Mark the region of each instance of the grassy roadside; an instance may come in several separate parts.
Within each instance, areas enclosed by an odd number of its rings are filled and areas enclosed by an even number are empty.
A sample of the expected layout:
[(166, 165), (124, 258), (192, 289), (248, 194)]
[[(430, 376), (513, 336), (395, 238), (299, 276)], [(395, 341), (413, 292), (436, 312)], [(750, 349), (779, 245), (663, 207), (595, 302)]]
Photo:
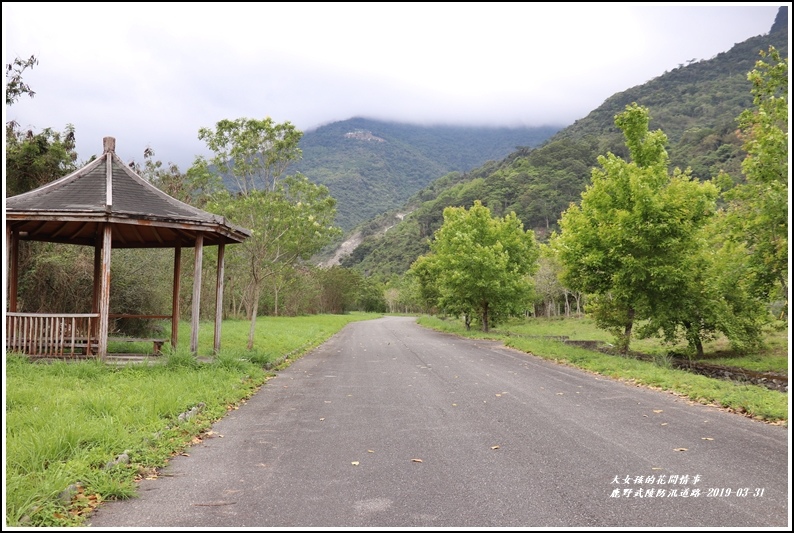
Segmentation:
[[(224, 321), (221, 354), (209, 363), (201, 363), (182, 346), (177, 350), (167, 349), (156, 365), (129, 365), (117, 368), (93, 361), (32, 363), (23, 357), (7, 354), (4, 367), (6, 509), (5, 526), (80, 527), (93, 509), (104, 500), (131, 497), (136, 491), (136, 480), (156, 475), (157, 469), (191, 444), (212, 436), (208, 431), (212, 424), (247, 399), (273, 375), (273, 371), (327, 340), (349, 322), (377, 318), (376, 314), (355, 313), (347, 315), (322, 315), (306, 317), (264, 317), (258, 320), (254, 351), (246, 350), (249, 321)], [(207, 359), (212, 350), (213, 323), (200, 324), (198, 355)], [(189, 324), (180, 324), (180, 345), (189, 345)]]
[[(541, 320), (508, 324), (499, 332), (466, 331), (461, 321), (424, 316), (418, 319), (418, 324), (434, 329), (467, 337), (500, 340), (506, 345), (542, 358), (569, 365), (606, 376), (675, 393), (701, 403), (719, 406), (756, 419), (783, 425), (788, 425), (789, 401), (787, 394), (754, 385), (742, 384), (705, 377), (671, 367), (664, 356), (662, 347), (656, 342), (647, 340), (640, 343), (642, 351), (658, 356), (656, 362), (649, 362), (587, 350), (542, 337), (565, 335), (577, 340), (599, 340), (610, 342), (609, 334), (596, 329), (592, 323), (583, 319), (567, 320)], [(781, 351), (779, 334), (770, 331), (771, 339), (769, 353), (757, 354), (743, 358), (727, 357), (721, 358), (735, 364), (744, 360), (758, 368), (779, 370), (784, 362), (787, 370), (787, 347)], [(521, 335), (533, 335), (537, 337), (515, 336), (519, 331)]]

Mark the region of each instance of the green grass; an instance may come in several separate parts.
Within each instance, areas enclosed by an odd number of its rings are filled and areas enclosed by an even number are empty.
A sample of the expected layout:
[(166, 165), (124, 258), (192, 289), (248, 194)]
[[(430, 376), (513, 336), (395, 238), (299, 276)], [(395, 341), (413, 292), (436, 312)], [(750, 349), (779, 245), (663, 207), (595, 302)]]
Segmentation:
[[(250, 325), (249, 320), (224, 320), (221, 325), (221, 352), (228, 354), (236, 354), (258, 362), (274, 361), (292, 351), (314, 346), (328, 338), (329, 334), (338, 331), (340, 321), (345, 323), (370, 318), (376, 315), (363, 313), (351, 313), (344, 315), (321, 315), (290, 317), (259, 317), (257, 321), (253, 349), (249, 351), (247, 347)], [(214, 342), (214, 322), (201, 322), (199, 326), (197, 354), (201, 357), (212, 357)], [(115, 353), (152, 354), (152, 342), (108, 342), (108, 352)], [(178, 348), (189, 347), (191, 342), (191, 323), (182, 321), (178, 328)], [(169, 339), (164, 346), (164, 353), (170, 349), (170, 322), (163, 321), (161, 326), (168, 333), (158, 336)]]
[[(166, 355), (155, 359), (162, 364), (115, 367), (94, 361), (34, 363), (19, 355), (7, 354), (5, 370), (6, 518), (7, 526), (80, 526), (90, 510), (103, 500), (132, 497), (136, 490), (135, 480), (166, 464), (169, 458), (202, 437), (211, 424), (254, 393), (273, 373), (266, 368), (277, 368), (325, 341), (349, 322), (379, 317), (375, 314), (354, 313), (347, 315), (325, 315), (289, 318), (265, 317), (258, 319), (253, 351), (246, 350), (249, 324), (246, 320), (223, 322), (221, 354), (212, 358), (213, 323), (202, 323), (199, 332), (199, 360), (189, 353), (190, 324), (180, 324), (180, 349), (165, 348)], [(203, 404), (196, 416), (180, 421), (179, 415)], [(129, 460), (108, 468), (108, 464), (125, 451)], [(142, 354), (152, 346), (141, 343)], [(61, 495), (71, 485), (73, 491)]]
[[(466, 331), (461, 320), (446, 320), (426, 316), (419, 318), (418, 323), (423, 326), (467, 337), (502, 340), (506, 345), (542, 358), (569, 365), (605, 376), (676, 393), (698, 402), (720, 406), (751, 417), (775, 423), (788, 424), (788, 398), (787, 394), (754, 385), (742, 384), (711, 378), (672, 368), (665, 356), (666, 348), (647, 339), (642, 349), (632, 344), (632, 349), (655, 355), (658, 362), (650, 362), (588, 350), (545, 338), (549, 336), (568, 336), (573, 340), (610, 340), (607, 333), (599, 331), (589, 319), (536, 319), (512, 322), (488, 333), (475, 330)], [(755, 362), (759, 368), (779, 367), (778, 363), (768, 363), (766, 359), (780, 361), (781, 332), (769, 331), (770, 347), (763, 352), (742, 358), (732, 357), (708, 360), (728, 360), (732, 363)]]
[[(735, 352), (731, 349), (727, 340), (723, 337), (704, 343), (705, 357), (699, 360), (711, 364), (737, 367), (762, 372), (774, 372), (787, 374), (789, 357), (788, 352), (788, 332), (787, 323), (780, 322), (775, 326), (766, 327), (764, 337), (765, 347), (753, 353), (745, 354)], [(610, 343), (615, 342), (611, 334), (596, 327), (594, 321), (589, 318), (546, 319), (542, 318), (513, 319), (492, 331), (501, 335), (554, 336), (567, 336), (572, 340), (594, 340)], [(631, 350), (654, 356), (663, 356), (671, 352), (682, 353), (686, 351), (686, 344), (665, 345), (659, 339), (632, 339)], [(453, 328), (455, 321), (450, 321)]]

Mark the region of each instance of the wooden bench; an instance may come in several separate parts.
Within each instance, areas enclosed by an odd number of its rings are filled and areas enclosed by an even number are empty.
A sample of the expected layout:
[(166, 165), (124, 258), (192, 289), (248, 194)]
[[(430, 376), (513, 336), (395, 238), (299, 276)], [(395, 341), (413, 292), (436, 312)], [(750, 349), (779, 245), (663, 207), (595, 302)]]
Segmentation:
[(108, 342), (151, 342), (153, 345), (153, 354), (157, 355), (161, 355), (162, 351), (162, 347), (167, 340), (168, 339), (146, 338), (120, 337), (108, 337)]

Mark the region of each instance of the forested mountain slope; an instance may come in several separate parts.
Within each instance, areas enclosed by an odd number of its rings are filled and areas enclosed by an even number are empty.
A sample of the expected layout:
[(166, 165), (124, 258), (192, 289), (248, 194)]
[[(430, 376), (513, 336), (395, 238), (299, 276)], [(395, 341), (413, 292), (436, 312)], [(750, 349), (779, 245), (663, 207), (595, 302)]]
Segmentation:
[(633, 101), (648, 107), (651, 115), (651, 130), (662, 129), (668, 137), (668, 149), (672, 166), (691, 167), (695, 177), (709, 179), (727, 171), (735, 181), (742, 181), (740, 163), (744, 156), (737, 133), (737, 116), (752, 105), (751, 87), (746, 75), (760, 58), (759, 52), (773, 46), (788, 58), (788, 9), (782, 7), (770, 33), (752, 38), (713, 58), (690, 62), (640, 85), (614, 95), (585, 117), (560, 131), (539, 148), (520, 148), (498, 162), (492, 161), (472, 171), (446, 174), (413, 196), (404, 206), (361, 225), (355, 233), (361, 244), (341, 261), (341, 265), (357, 269), (366, 274), (403, 274), (417, 256), (428, 251), (427, 240), (442, 223), (443, 209), (448, 206), (470, 206), (478, 198), (498, 217), (513, 211), (542, 240), (554, 229), (561, 213), (573, 202), (578, 202), (599, 156), (610, 151), (621, 157), (628, 156), (621, 134), (614, 124), (614, 117)]
[(337, 202), (337, 224), (346, 230), (389, 210), (402, 206), (412, 195), (439, 177), (451, 171), (468, 171), (490, 160), (501, 160), (517, 148), (538, 146), (559, 130), (560, 126), (529, 128), (498, 128), (447, 126), (425, 126), (385, 122), (363, 118), (354, 118), (332, 123), (304, 133), (299, 145), (303, 153), (301, 161), (290, 167), (290, 172), (302, 172), (313, 182), (326, 185)]

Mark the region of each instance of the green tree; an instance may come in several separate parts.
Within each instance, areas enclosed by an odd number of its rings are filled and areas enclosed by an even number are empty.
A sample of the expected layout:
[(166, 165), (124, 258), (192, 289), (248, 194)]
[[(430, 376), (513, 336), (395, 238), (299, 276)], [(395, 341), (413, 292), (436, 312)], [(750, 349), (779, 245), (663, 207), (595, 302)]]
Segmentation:
[[(6, 121), (5, 184), (6, 196), (14, 196), (39, 187), (63, 176), (76, 169), (75, 134), (74, 127), (69, 123), (63, 133), (47, 128), (38, 133), (31, 130), (22, 130), (15, 120)], [(22, 96), (26, 94), (32, 98), (36, 93), (23, 79), (23, 73), (39, 63), (35, 56), (31, 56), (26, 61), (16, 57), (12, 63), (6, 65), (6, 106), (10, 107)]]
[(425, 276), (426, 282), (430, 283), (430, 273), (436, 280), (427, 288), (428, 294), (437, 289), (439, 305), (446, 311), (467, 315), (472, 312), (479, 319), (483, 331), (488, 331), (492, 321), (499, 317), (524, 311), (532, 300), (532, 287), (530, 276), (536, 269), (539, 249), (532, 232), (524, 230), (521, 221), (512, 212), (502, 218), (493, 218), (489, 210), (478, 199), (468, 211), (462, 207), (449, 207), (444, 210), (444, 223), (434, 236), (428, 256), (419, 258), (411, 267), (421, 278)]
[[(235, 192), (224, 191), (208, 204), (208, 209), (226, 216), (235, 223), (252, 231), (252, 236), (229, 253), (229, 270), (238, 272), (243, 287), (241, 299), (251, 323), (247, 348), (252, 349), (259, 304), (266, 281), (272, 282), (275, 296), (283, 288), (286, 272), (298, 261), (307, 259), (338, 236), (341, 231), (332, 225), (336, 212), (334, 199), (329, 195), (327, 187), (313, 184), (303, 175), (283, 177), (289, 164), (302, 156), (298, 146), (302, 133), (288, 122), (278, 124), (269, 117), (262, 120), (250, 119), (220, 120), (215, 129), (201, 128), (198, 135), (216, 155), (209, 161), (199, 157), (188, 172), (202, 183), (210, 183), (206, 175), (213, 174), (231, 178), (237, 186)], [(273, 308), (278, 309), (277, 296)]]
[(12, 63), (6, 64), (6, 87), (5, 94), (7, 107), (13, 104), (23, 95), (26, 94), (32, 98), (36, 94), (28, 84), (23, 81), (22, 75), (28, 68), (32, 69), (38, 62), (37, 58), (33, 54), (26, 61), (18, 57), (13, 60)]
[(67, 175), (77, 169), (75, 162), (77, 158), (75, 150), (75, 133), (72, 124), (67, 125), (65, 132), (59, 132), (48, 127), (35, 134), (32, 130), (22, 131), (12, 121), (6, 124), (6, 179), (5, 188), (6, 196), (14, 196), (34, 189)]
[(538, 268), (533, 277), (533, 281), (538, 305), (536, 309), (542, 305), (542, 310), (547, 317), (556, 316), (559, 314), (559, 310), (558, 305), (560, 301), (565, 301), (567, 311), (567, 294), (559, 279), (561, 268), (551, 248), (545, 244), (540, 245), (540, 256), (538, 262)]
[(689, 297), (686, 290), (692, 273), (688, 268), (690, 255), (699, 253), (698, 231), (714, 212), (718, 189), (709, 182), (701, 183), (691, 177), (689, 170), (674, 169), (672, 175), (668, 174), (667, 136), (661, 131), (648, 131), (650, 119), (647, 108), (632, 104), (615, 118), (615, 123), (623, 132), (632, 161), (628, 162), (610, 152), (597, 158), (601, 168), (593, 168), (591, 183), (582, 194), (581, 205), (570, 205), (560, 219), (561, 233), (552, 235), (552, 243), (563, 266), (562, 282), (566, 286), (590, 295), (589, 306), (598, 326), (614, 333), (620, 352), (628, 352), (635, 321), (674, 314), (668, 310), (674, 309)]
[(299, 261), (308, 259), (340, 234), (340, 230), (333, 225), (335, 214), (335, 200), (329, 195), (327, 187), (311, 183), (305, 176), (299, 174), (287, 177), (277, 183), (275, 190), (254, 190), (245, 195), (226, 192), (217, 196), (208, 206), (210, 210), (228, 217), (231, 221), (252, 231), (252, 236), (233, 248), (229, 255), (229, 271), (238, 273), (244, 281), (243, 304), (251, 321), (248, 344), (248, 348), (252, 349), (259, 303), (266, 280), (278, 285), (286, 271)]
[(681, 258), (681, 270), (690, 274), (681, 280), (678, 292), (681, 296), (674, 305), (658, 306), (640, 329), (640, 337), (658, 336), (671, 345), (683, 341), (688, 343), (689, 353), (704, 357), (704, 341), (716, 339), (717, 333), (722, 333), (728, 338), (734, 350), (741, 352), (760, 347), (763, 324), (768, 322), (769, 315), (763, 302), (754, 296), (752, 289), (752, 278), (746, 275), (745, 259), (747, 252), (743, 244), (724, 240), (724, 217), (719, 212), (698, 232), (697, 243), (689, 254)]
[(438, 281), (440, 273), (439, 265), (436, 256), (432, 254), (425, 254), (419, 256), (412, 264), (406, 275), (409, 281), (408, 284), (414, 294), (419, 305), (425, 312), (434, 313), (438, 307), (441, 295)]
[(784, 297), (788, 294), (788, 179), (788, 145), (788, 58), (783, 58), (773, 46), (767, 52), (761, 51), (761, 58), (747, 77), (751, 81), (754, 108), (745, 110), (738, 119), (747, 155), (742, 164), (742, 171), (747, 181), (723, 194), (729, 202), (727, 211), (730, 236), (734, 241), (745, 243), (748, 253), (748, 275), (752, 277), (754, 290), (767, 298)]
[[(238, 191), (245, 195), (257, 190), (275, 190), (278, 179), (283, 176), (289, 164), (301, 158), (301, 150), (297, 147), (303, 133), (289, 122), (275, 123), (271, 117), (262, 120), (241, 118), (234, 120), (225, 119), (217, 122), (215, 130), (204, 128), (199, 129), (199, 136), (215, 154), (210, 163), (215, 166), (216, 172), (233, 180)], [(202, 162), (198, 160), (195, 166), (200, 166)]]
[(322, 289), (321, 296), (321, 310), (325, 313), (334, 313), (339, 314), (347, 312), (355, 307), (357, 298), (359, 295), (362, 279), (360, 274), (352, 270), (338, 266), (334, 266), (329, 268), (319, 271), (319, 277)]
[(210, 171), (203, 159), (197, 158), (195, 164), (184, 174), (177, 165), (171, 162), (165, 164), (160, 160), (155, 159), (155, 152), (151, 147), (147, 147), (143, 154), (143, 165), (134, 161), (130, 163), (130, 167), (139, 175), (170, 196), (181, 201), (200, 208), (204, 207), (213, 195), (223, 189), (223, 185), (219, 177)]
[(361, 279), (361, 282), (357, 292), (358, 294), (356, 304), (357, 310), (368, 312), (378, 312), (382, 313), (387, 311), (387, 305), (385, 293), (385, 288), (383, 283), (374, 277), (370, 276)]

